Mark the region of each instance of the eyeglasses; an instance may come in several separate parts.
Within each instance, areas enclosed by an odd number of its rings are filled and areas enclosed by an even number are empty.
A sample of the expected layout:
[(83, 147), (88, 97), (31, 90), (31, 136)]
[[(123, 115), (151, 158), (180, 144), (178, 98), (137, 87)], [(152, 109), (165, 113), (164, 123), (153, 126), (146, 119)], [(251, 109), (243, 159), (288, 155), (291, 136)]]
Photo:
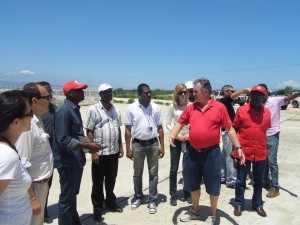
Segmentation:
[(33, 118), (33, 114), (34, 115), (32, 110), (31, 109), (30, 113), (22, 115), (21, 118), (28, 117), (29, 117)]
[(226, 90), (226, 92), (230, 92), (233, 93), (235, 91), (233, 90)]
[(44, 99), (51, 100), (52, 99), (52, 95), (46, 95), (48, 96), (44, 96), (36, 97), (39, 99)]
[(179, 95), (186, 94), (187, 94), (187, 91), (179, 91), (178, 93)]

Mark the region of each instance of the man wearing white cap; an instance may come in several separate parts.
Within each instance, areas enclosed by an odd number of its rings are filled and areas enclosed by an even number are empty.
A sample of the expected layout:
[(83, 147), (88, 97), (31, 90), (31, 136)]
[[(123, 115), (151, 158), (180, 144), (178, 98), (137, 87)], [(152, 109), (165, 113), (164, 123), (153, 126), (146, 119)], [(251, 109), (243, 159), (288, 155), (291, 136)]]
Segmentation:
[(86, 84), (81, 84), (76, 81), (71, 81), (64, 84), (63, 91), (66, 96), (64, 102), (56, 111), (54, 117), (53, 153), (54, 157), (54, 165), (57, 169), (59, 174), (61, 191), (58, 204), (58, 225), (81, 225), (77, 209), (77, 195), (79, 192), (83, 168), (86, 162), (85, 155), (83, 149), (87, 149), (91, 151), (91, 153), (98, 152), (102, 147), (101, 145), (94, 143), (89, 143), (81, 141), (80, 138), (84, 136), (82, 121), (79, 103), (84, 100), (84, 91), (82, 91), (88, 87)]
[(189, 97), (188, 95), (188, 99), (190, 102), (194, 102), (195, 100), (195, 98), (193, 94), (193, 90), (194, 86), (193, 81), (187, 81), (185, 84), (186, 87), (188, 91)]
[[(114, 212), (122, 212), (122, 208), (116, 204), (116, 197), (114, 193), (114, 189), (118, 170), (118, 158), (123, 157), (123, 150), (120, 125), (122, 124), (120, 111), (111, 102), (113, 98), (113, 89), (111, 85), (103, 82), (98, 89), (99, 95), (101, 99), (98, 103), (90, 107), (87, 114), (87, 121), (85, 127), (87, 130), (87, 135), (92, 143), (93, 142), (103, 145), (103, 151), (96, 153), (92, 153), (92, 179), (93, 183), (91, 196), (93, 207), (94, 220), (100, 222), (102, 216), (103, 202), (105, 202), (106, 208)], [(103, 183), (105, 184), (106, 198), (104, 199)]]

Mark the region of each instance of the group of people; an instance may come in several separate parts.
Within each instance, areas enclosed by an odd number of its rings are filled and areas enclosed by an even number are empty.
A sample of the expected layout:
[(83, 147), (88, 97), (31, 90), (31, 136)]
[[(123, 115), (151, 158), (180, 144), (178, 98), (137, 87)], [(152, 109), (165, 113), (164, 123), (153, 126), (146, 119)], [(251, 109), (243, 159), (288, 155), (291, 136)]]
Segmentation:
[[(110, 84), (104, 83), (99, 86), (98, 91), (100, 100), (89, 108), (86, 123), (83, 125), (79, 103), (84, 100), (84, 91), (88, 86), (73, 80), (64, 84), (63, 89), (66, 98), (61, 106), (57, 108), (52, 102), (53, 90), (48, 82), (27, 83), (22, 90), (7, 91), (0, 94), (0, 224), (36, 224), (51, 223), (52, 219), (47, 215), (47, 200), (52, 181), (53, 167), (58, 169), (61, 192), (58, 204), (58, 225), (80, 225), (76, 197), (79, 192), (82, 175), (86, 160), (86, 151), (92, 155), (92, 186), (91, 199), (93, 207), (93, 217), (96, 222), (101, 221), (103, 208), (120, 213), (124, 210), (116, 203), (114, 190), (118, 169), (119, 158), (124, 156), (121, 127), (122, 123), (120, 110), (112, 103), (114, 89)], [(252, 199), (252, 208), (261, 216), (266, 216), (263, 206), (262, 195), (262, 187), (270, 188), (267, 197), (275, 197), (279, 195), (277, 156), (280, 127), (280, 106), (300, 95), (299, 93), (289, 96), (273, 98), (268, 96), (266, 84), (260, 84), (254, 87), (235, 91), (231, 85), (223, 85), (222, 92), (224, 96), (219, 102), (210, 97), (212, 89), (209, 79), (201, 78), (176, 85), (173, 95), (173, 102), (169, 107), (165, 126), (170, 132), (170, 181), (169, 185), (170, 205), (177, 206), (177, 175), (181, 153), (183, 153), (183, 160), (184, 199), (193, 206), (180, 219), (184, 222), (200, 218), (199, 202), (201, 193), (201, 183), (205, 183), (206, 191), (210, 196), (211, 209), (205, 224), (215, 224), (216, 212), (222, 181), (227, 187), (235, 188), (234, 215), (240, 216), (244, 208), (244, 194), (246, 186), (246, 178), (252, 166), (254, 183), (254, 191)], [(149, 175), (149, 193), (147, 201), (149, 213), (154, 215), (157, 210), (156, 200), (158, 195), (158, 169), (159, 159), (165, 156), (163, 121), (161, 108), (151, 100), (151, 88), (143, 82), (137, 87), (138, 100), (127, 107), (124, 120), (126, 157), (133, 161), (133, 173), (134, 195), (131, 204), (131, 209), (136, 210), (143, 202), (143, 171), (146, 158)], [(239, 107), (236, 114), (231, 102), (246, 91), (250, 93), (250, 103)], [(223, 148), (220, 148), (220, 138), (222, 136)], [(235, 169), (233, 163), (238, 162)]]

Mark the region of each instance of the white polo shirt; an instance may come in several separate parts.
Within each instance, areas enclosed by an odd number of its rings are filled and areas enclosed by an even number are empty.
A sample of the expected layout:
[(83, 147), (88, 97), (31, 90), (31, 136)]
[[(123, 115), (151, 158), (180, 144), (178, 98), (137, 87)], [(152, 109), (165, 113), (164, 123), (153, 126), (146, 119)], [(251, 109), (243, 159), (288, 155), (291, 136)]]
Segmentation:
[(100, 155), (108, 155), (115, 154), (119, 152), (119, 129), (122, 124), (120, 111), (112, 104), (109, 110), (105, 109), (100, 100), (98, 103), (90, 107), (87, 113), (87, 121), (84, 128), (94, 131), (94, 142), (105, 146), (102, 150), (97, 153)]
[(137, 101), (128, 106), (126, 112), (124, 122), (125, 125), (130, 125), (132, 126), (131, 130), (131, 134), (132, 138), (136, 138), (142, 140), (147, 140), (158, 137), (158, 135), (157, 126), (163, 124), (161, 108), (156, 104), (152, 102), (150, 102), (148, 106), (146, 108)]
[(39, 118), (34, 115), (31, 121), (31, 130), (26, 132), (22, 133), (19, 138), (15, 145), (17, 149), (23, 165), (27, 168), (30, 175), (31, 175), (32, 181), (40, 181), (48, 178), (52, 175), (53, 171), (53, 157), (51, 147), (49, 141), (49, 135), (44, 131), (44, 127), (42, 122)]

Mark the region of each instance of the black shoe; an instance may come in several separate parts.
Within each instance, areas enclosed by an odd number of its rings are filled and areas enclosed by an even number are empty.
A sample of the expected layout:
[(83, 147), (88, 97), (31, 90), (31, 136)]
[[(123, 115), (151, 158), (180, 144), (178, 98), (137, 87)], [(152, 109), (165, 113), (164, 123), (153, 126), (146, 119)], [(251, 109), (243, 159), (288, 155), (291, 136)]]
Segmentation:
[(119, 205), (115, 204), (114, 205), (108, 206), (107, 209), (111, 211), (116, 212), (122, 213), (123, 211), (123, 210)]
[(175, 196), (171, 196), (170, 201), (170, 205), (173, 206), (177, 206), (177, 197)]
[(53, 220), (52, 218), (47, 216), (47, 217), (44, 218), (44, 223), (50, 224), (54, 221)]
[(93, 219), (97, 222), (103, 221), (102, 220), (102, 209), (100, 208), (95, 208), (93, 212)]

